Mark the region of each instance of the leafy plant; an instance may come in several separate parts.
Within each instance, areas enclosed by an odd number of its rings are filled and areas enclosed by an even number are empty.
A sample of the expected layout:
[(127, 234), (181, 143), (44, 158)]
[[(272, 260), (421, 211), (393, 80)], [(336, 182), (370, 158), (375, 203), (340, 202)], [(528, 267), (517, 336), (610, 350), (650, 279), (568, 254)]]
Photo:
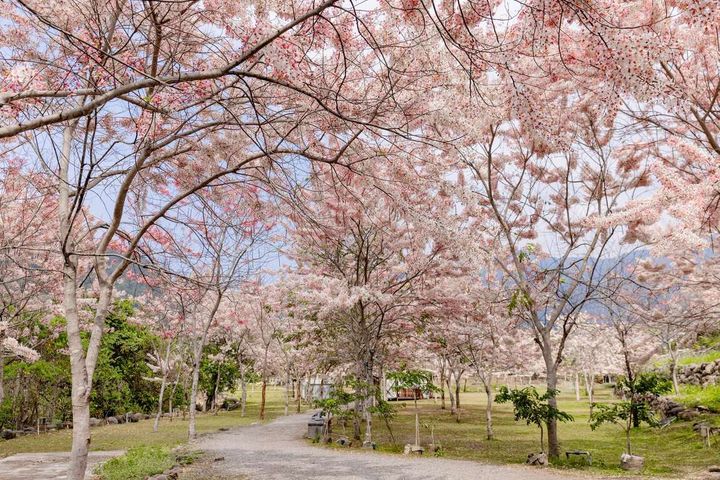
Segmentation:
[(648, 405), (641, 403), (635, 406), (632, 402), (626, 401), (610, 404), (593, 404), (593, 411), (590, 417), (590, 426), (593, 431), (605, 423), (610, 423), (618, 425), (624, 429), (626, 437), (626, 454), (632, 454), (630, 432), (633, 427), (634, 421), (634, 417), (636, 414), (640, 422), (644, 422), (654, 427), (659, 425)]
[(622, 397), (628, 400), (630, 404), (632, 423), (633, 427), (639, 427), (642, 421), (642, 410), (648, 410), (647, 399), (648, 395), (661, 395), (669, 392), (673, 389), (671, 380), (654, 372), (646, 372), (638, 375), (633, 378), (625, 377), (621, 377), (616, 384), (616, 388)]
[(417, 401), (417, 391), (426, 392), (433, 392), (440, 389), (432, 383), (432, 373), (427, 371), (422, 370), (408, 369), (404, 366), (402, 369), (394, 372), (390, 372), (387, 377), (393, 384), (394, 388), (398, 394), (401, 389), (412, 389), (413, 393), (413, 398), (415, 409), (415, 445), (419, 445), (420, 437), (419, 430), (420, 432), (419, 411)]
[(556, 390), (549, 390), (543, 394), (539, 394), (535, 387), (531, 386), (520, 389), (514, 389), (510, 390), (507, 386), (501, 386), (499, 394), (496, 397), (496, 402), (501, 403), (513, 403), (515, 420), (525, 420), (528, 425), (534, 424), (540, 429), (540, 440), (541, 452), (545, 452), (544, 441), (544, 431), (543, 424), (547, 424), (554, 419), (562, 422), (573, 421), (573, 417), (569, 413), (564, 412), (549, 404), (549, 400), (557, 395), (560, 392)]

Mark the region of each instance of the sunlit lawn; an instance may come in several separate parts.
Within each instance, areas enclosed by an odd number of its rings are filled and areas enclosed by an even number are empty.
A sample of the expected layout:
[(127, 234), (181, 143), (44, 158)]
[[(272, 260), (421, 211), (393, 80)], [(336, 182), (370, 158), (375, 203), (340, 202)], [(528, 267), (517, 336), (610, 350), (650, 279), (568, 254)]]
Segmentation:
[[(145, 420), (135, 423), (95, 427), (91, 429), (92, 439), (91, 450), (125, 450), (137, 446), (155, 446), (174, 447), (187, 441), (188, 421), (177, 417), (172, 422), (167, 418), (161, 419), (159, 431), (155, 434), (152, 430), (153, 420)], [(37, 435), (29, 435), (6, 441), (0, 439), (0, 457), (26, 452), (70, 451), (72, 430), (63, 430)], [(197, 418), (197, 432), (202, 433), (213, 432), (222, 427), (229, 428), (258, 422), (260, 390), (258, 385), (249, 391), (246, 417), (241, 417), (240, 410), (221, 412), (217, 415), (207, 414), (199, 414)], [(284, 389), (267, 387), (266, 421), (284, 414)], [(295, 405), (291, 405), (292, 413)]]
[[(460, 423), (446, 410), (441, 410), (439, 401), (426, 400), (421, 402), (421, 424), (435, 424), (435, 440), (443, 446), (443, 456), (497, 463), (523, 463), (529, 453), (539, 451), (539, 430), (534, 426), (528, 426), (523, 422), (514, 422), (511, 405), (496, 405), (494, 411), (495, 441), (485, 440), (485, 395), (477, 392), (462, 393)], [(631, 434), (634, 453), (646, 457), (645, 474), (680, 476), (720, 463), (720, 439), (710, 448), (704, 448), (700, 436), (692, 430), (692, 422), (677, 422), (664, 429), (652, 429), (645, 426)], [(571, 413), (576, 418), (573, 423), (561, 424), (559, 431), (562, 453), (566, 450), (589, 450), (593, 456), (593, 467), (577, 467), (609, 474), (625, 474), (618, 466), (620, 456), (624, 449), (624, 433), (619, 426), (607, 425), (593, 432), (588, 425), (589, 410), (587, 399), (576, 403), (574, 395), (560, 395), (560, 408)], [(414, 411), (412, 402), (400, 402), (397, 416), (391, 424), (397, 442), (392, 443), (383, 421), (379, 419), (374, 422), (374, 437), (381, 451), (401, 452), (405, 443), (414, 443)], [(610, 390), (600, 388), (595, 401), (610, 401)], [(430, 444), (430, 429), (424, 426), (421, 430), (422, 444)], [(718, 416), (711, 416), (704, 419), (718, 425)], [(555, 466), (566, 468), (563, 461)]]

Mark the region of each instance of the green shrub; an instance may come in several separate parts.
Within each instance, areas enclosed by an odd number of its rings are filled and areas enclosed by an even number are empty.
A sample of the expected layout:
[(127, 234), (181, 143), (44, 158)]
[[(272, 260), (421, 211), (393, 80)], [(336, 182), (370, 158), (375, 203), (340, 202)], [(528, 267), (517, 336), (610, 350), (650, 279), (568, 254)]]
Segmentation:
[(109, 460), (100, 467), (97, 472), (102, 480), (142, 480), (149, 476), (161, 473), (171, 467), (174, 463), (174, 459), (169, 449), (165, 447), (157, 447), (140, 446), (129, 449), (127, 453), (119, 457)]

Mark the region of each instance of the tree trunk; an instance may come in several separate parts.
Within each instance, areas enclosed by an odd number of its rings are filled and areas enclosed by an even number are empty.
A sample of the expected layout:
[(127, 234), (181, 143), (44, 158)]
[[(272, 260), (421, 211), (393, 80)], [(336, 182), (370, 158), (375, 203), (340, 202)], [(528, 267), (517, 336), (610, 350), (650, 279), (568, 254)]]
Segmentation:
[(296, 405), (296, 413), (300, 413), (301, 411), (301, 402), (302, 398), (301, 391), (302, 385), (301, 381), (301, 377), (298, 377), (297, 382), (297, 386), (296, 390), (297, 394)]
[(170, 414), (170, 422), (174, 421), (173, 420), (174, 415), (173, 408), (173, 402), (177, 387), (178, 383), (179, 383), (181, 374), (181, 370), (179, 369), (170, 394), (168, 410)]
[(455, 405), (457, 410), (461, 409), (460, 408), (460, 391), (461, 393), (460, 380), (462, 373), (455, 372)]
[(239, 363), (240, 374), (241, 392), (241, 417), (244, 417), (246, 413), (247, 395), (247, 384), (245, 376), (245, 368), (244, 364), (241, 359)]
[(674, 393), (677, 395), (680, 393), (679, 388), (678, 372), (677, 363), (677, 358), (673, 353), (671, 356), (671, 375), (673, 386)]
[(159, 394), (158, 403), (158, 410), (154, 422), (153, 428), (153, 432), (157, 432), (159, 425), (159, 421), (162, 415), (163, 410), (163, 406), (164, 394), (166, 386), (167, 374), (165, 373), (162, 378), (161, 386)]
[(264, 420), (265, 418), (266, 395), (267, 379), (263, 377), (262, 381), (261, 390), (261, 394), (260, 409), (259, 416), (260, 420)]
[(445, 369), (444, 362), (441, 362), (440, 373), (440, 385), (441, 405), (441, 409), (446, 409), (445, 390)]
[(196, 402), (199, 379), (200, 367), (202, 351), (202, 343), (200, 346), (196, 346), (195, 349), (193, 365), (193, 372), (190, 396), (189, 401), (189, 417), (188, 436), (191, 441), (197, 437), (196, 428)]
[[(4, 380), (4, 372), (5, 360), (4, 356), (0, 355), (0, 405), (4, 400), (5, 395)], [(0, 343), (2, 340), (2, 338), (0, 338)]]
[(367, 446), (372, 445), (372, 408), (374, 404), (374, 400), (373, 391), (374, 387), (373, 368), (373, 359), (371, 354), (365, 365), (365, 378), (364, 407), (365, 422), (366, 426), (363, 445)]
[(486, 395), (486, 426), (487, 440), (493, 440), (494, 436), (493, 430), (492, 411), (492, 407), (494, 398), (490, 379), (484, 383)]
[(285, 390), (285, 399), (284, 414), (285, 416), (289, 415), (289, 410), (290, 398), (292, 389), (291, 376), (288, 370), (286, 375)]
[(221, 372), (222, 363), (218, 363), (218, 367), (216, 377), (215, 385), (213, 394), (212, 409), (216, 416), (218, 412), (218, 400), (219, 388)]
[[(553, 418), (547, 422), (548, 454), (550, 458), (558, 458), (560, 453), (557, 428), (557, 419)], [(557, 389), (557, 366), (552, 362), (547, 369), (547, 385), (548, 391)], [(553, 396), (548, 399), (548, 403), (552, 408), (557, 408), (557, 396)]]
[(581, 397), (580, 392), (580, 387), (579, 372), (575, 371), (574, 385), (575, 391), (576, 401), (580, 401)]
[(448, 390), (448, 397), (449, 395), (451, 414), (454, 415), (457, 413), (455, 399), (452, 388), (451, 383), (449, 376), (446, 379), (446, 383)]

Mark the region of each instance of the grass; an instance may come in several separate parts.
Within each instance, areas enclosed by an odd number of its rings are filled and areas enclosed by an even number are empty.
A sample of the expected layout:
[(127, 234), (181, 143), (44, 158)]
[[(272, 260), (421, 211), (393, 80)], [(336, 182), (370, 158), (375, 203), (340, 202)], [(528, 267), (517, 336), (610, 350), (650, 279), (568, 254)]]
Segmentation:
[(100, 475), (103, 480), (143, 480), (148, 476), (158, 474), (170, 468), (174, 463), (174, 459), (169, 448), (165, 447), (151, 446), (140, 446), (129, 449), (125, 455), (111, 459), (104, 464), (100, 466), (96, 473)]
[[(159, 431), (156, 433), (152, 431), (153, 419), (139, 422), (95, 427), (91, 429), (91, 451), (126, 450), (136, 446), (161, 447), (173, 448), (187, 441), (188, 420), (176, 417), (172, 420), (165, 418), (161, 419)], [(29, 435), (10, 440), (0, 440), (0, 458), (17, 453), (69, 451), (71, 447), (72, 430), (62, 430), (38, 435)], [(197, 430), (199, 434), (217, 431), (221, 427), (230, 428), (258, 422), (260, 393), (259, 385), (248, 391), (248, 400), (246, 416), (241, 418), (240, 409), (228, 412), (220, 411), (218, 415), (202, 414), (197, 415)], [(266, 419), (270, 420), (284, 414), (284, 388), (267, 388)]]
[(678, 365), (682, 366), (713, 362), (714, 361), (720, 358), (720, 351), (715, 350), (699, 355), (693, 356), (689, 356), (678, 359)]
[[(179, 460), (172, 454), (172, 449), (187, 442), (188, 420), (175, 417), (172, 421), (166, 418), (161, 419), (159, 432), (152, 432), (153, 419), (139, 422), (95, 427), (91, 429), (92, 440), (91, 447), (92, 451), (127, 450), (126, 454), (106, 462), (97, 472), (103, 480), (142, 480), (148, 476), (163, 472)], [(64, 430), (37, 435), (30, 435), (11, 440), (0, 440), (0, 458), (17, 453), (70, 451), (72, 430)], [(228, 412), (220, 411), (218, 415), (200, 414), (196, 417), (196, 427), (199, 434), (215, 432), (220, 428), (230, 428), (259, 422), (260, 389), (257, 385), (249, 390), (246, 416), (242, 418), (240, 409)], [(268, 387), (266, 405), (266, 422), (284, 413), (284, 388)]]
[[(441, 410), (439, 401), (427, 400), (420, 402), (422, 424), (434, 424), (435, 440), (443, 446), (443, 456), (494, 463), (523, 463), (529, 453), (539, 451), (539, 433), (536, 427), (514, 421), (511, 405), (495, 405), (494, 410), (495, 441), (485, 440), (484, 393), (469, 392), (461, 394), (461, 407), (460, 423), (446, 410)], [(701, 437), (692, 431), (692, 422), (676, 422), (662, 430), (643, 427), (632, 432), (633, 453), (644, 456), (646, 461), (645, 475), (661, 475), (682, 476), (704, 469), (720, 460), (720, 447), (717, 443), (709, 449), (703, 447)], [(560, 394), (560, 408), (572, 414), (576, 421), (558, 426), (561, 450), (589, 450), (593, 456), (593, 467), (566, 464), (564, 460), (555, 463), (555, 468), (580, 468), (606, 475), (627, 474), (619, 468), (619, 458), (624, 449), (624, 433), (616, 425), (605, 425), (593, 432), (588, 425), (589, 409), (587, 400), (576, 402), (574, 396)], [(382, 419), (374, 420), (374, 438), (380, 451), (400, 453), (406, 443), (414, 443), (414, 410), (411, 402), (398, 404), (398, 413), (391, 425), (396, 440), (393, 444)], [(611, 401), (610, 389), (598, 389), (596, 401)], [(430, 444), (430, 430), (422, 427), (421, 444)], [(706, 416), (705, 420), (718, 425), (718, 417)], [(336, 435), (341, 430), (336, 426)]]
[(707, 407), (713, 411), (720, 412), (720, 385), (711, 385), (704, 387), (689, 385), (682, 385), (680, 391), (680, 395), (677, 396), (677, 400), (681, 403), (688, 406), (695, 407), (701, 405)]

